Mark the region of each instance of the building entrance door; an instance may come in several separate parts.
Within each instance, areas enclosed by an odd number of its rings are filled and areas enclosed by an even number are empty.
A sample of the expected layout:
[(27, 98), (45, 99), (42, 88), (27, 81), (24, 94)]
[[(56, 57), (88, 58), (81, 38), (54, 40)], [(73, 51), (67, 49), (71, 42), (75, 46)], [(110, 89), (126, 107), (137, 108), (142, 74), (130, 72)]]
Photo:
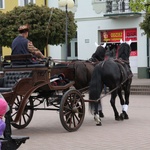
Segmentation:
[(77, 59), (78, 57), (78, 50), (77, 39), (75, 38), (71, 40), (69, 44), (68, 53), (68, 60)]

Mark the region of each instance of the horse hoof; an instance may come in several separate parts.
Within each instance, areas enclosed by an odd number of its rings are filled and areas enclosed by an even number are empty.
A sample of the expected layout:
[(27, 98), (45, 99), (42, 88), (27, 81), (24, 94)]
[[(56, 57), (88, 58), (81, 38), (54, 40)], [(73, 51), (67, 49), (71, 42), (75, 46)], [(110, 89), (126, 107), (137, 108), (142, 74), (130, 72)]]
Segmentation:
[(129, 119), (128, 114), (124, 111), (123, 110), (124, 118), (125, 119)]
[(96, 121), (96, 125), (101, 124), (101, 120), (98, 114), (94, 115), (94, 120)]
[(120, 117), (118, 116), (119, 117), (115, 117), (116, 122), (117, 121), (120, 121)]
[(101, 121), (100, 123), (97, 123), (96, 126), (102, 126), (102, 125)]
[(120, 120), (124, 120), (125, 116), (122, 112), (120, 115)]
[(126, 114), (124, 118), (125, 119), (129, 119), (128, 115)]

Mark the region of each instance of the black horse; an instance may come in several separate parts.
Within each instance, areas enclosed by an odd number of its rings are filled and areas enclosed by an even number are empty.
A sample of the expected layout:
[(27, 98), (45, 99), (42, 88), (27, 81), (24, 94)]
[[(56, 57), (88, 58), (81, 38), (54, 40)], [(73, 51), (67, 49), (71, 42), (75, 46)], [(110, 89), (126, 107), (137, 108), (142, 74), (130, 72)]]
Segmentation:
[[(127, 119), (129, 118), (127, 112), (128, 107), (129, 103), (130, 88), (132, 80), (132, 73), (130, 69), (129, 58), (131, 49), (130, 47), (131, 41), (128, 43), (122, 43), (118, 51), (118, 58), (116, 59), (110, 59), (112, 58), (103, 61), (96, 65), (93, 71), (89, 89), (89, 98), (92, 102), (89, 102), (89, 108), (92, 114), (94, 114), (94, 118), (97, 123), (97, 125), (101, 125), (101, 120), (99, 114), (99, 108), (101, 108), (100, 98), (104, 84), (108, 87), (111, 94), (111, 97), (110, 102), (114, 112), (115, 120), (120, 120)], [(119, 96), (121, 105), (122, 105), (122, 114), (121, 112), (120, 116), (115, 105), (115, 100), (117, 95)], [(123, 99), (122, 90), (124, 91), (124, 97)]]

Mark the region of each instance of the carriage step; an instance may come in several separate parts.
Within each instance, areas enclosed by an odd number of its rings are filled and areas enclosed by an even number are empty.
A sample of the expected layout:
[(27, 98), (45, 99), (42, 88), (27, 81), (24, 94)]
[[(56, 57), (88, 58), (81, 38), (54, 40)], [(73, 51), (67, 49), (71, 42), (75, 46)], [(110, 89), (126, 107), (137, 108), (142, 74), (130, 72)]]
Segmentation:
[(133, 95), (150, 95), (150, 85), (131, 85), (131, 87), (130, 94)]
[(2, 150), (16, 150), (20, 147), (22, 143), (25, 143), (28, 138), (29, 140), (29, 137), (25, 136), (12, 135), (11, 138), (11, 139), (6, 140), (5, 138), (2, 142)]

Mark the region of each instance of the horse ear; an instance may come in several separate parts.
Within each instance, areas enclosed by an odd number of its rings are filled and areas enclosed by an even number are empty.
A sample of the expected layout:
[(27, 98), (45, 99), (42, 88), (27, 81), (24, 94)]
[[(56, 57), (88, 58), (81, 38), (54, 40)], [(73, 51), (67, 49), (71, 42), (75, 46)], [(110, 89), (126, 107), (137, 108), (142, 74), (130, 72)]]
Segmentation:
[(95, 46), (98, 47), (99, 46), (95, 41)]
[(121, 45), (123, 42), (123, 40), (121, 38), (120, 41)]
[(104, 48), (106, 47), (106, 43), (102, 44), (104, 45), (100, 45)]
[(132, 42), (131, 38), (127, 43), (129, 45), (129, 47)]

